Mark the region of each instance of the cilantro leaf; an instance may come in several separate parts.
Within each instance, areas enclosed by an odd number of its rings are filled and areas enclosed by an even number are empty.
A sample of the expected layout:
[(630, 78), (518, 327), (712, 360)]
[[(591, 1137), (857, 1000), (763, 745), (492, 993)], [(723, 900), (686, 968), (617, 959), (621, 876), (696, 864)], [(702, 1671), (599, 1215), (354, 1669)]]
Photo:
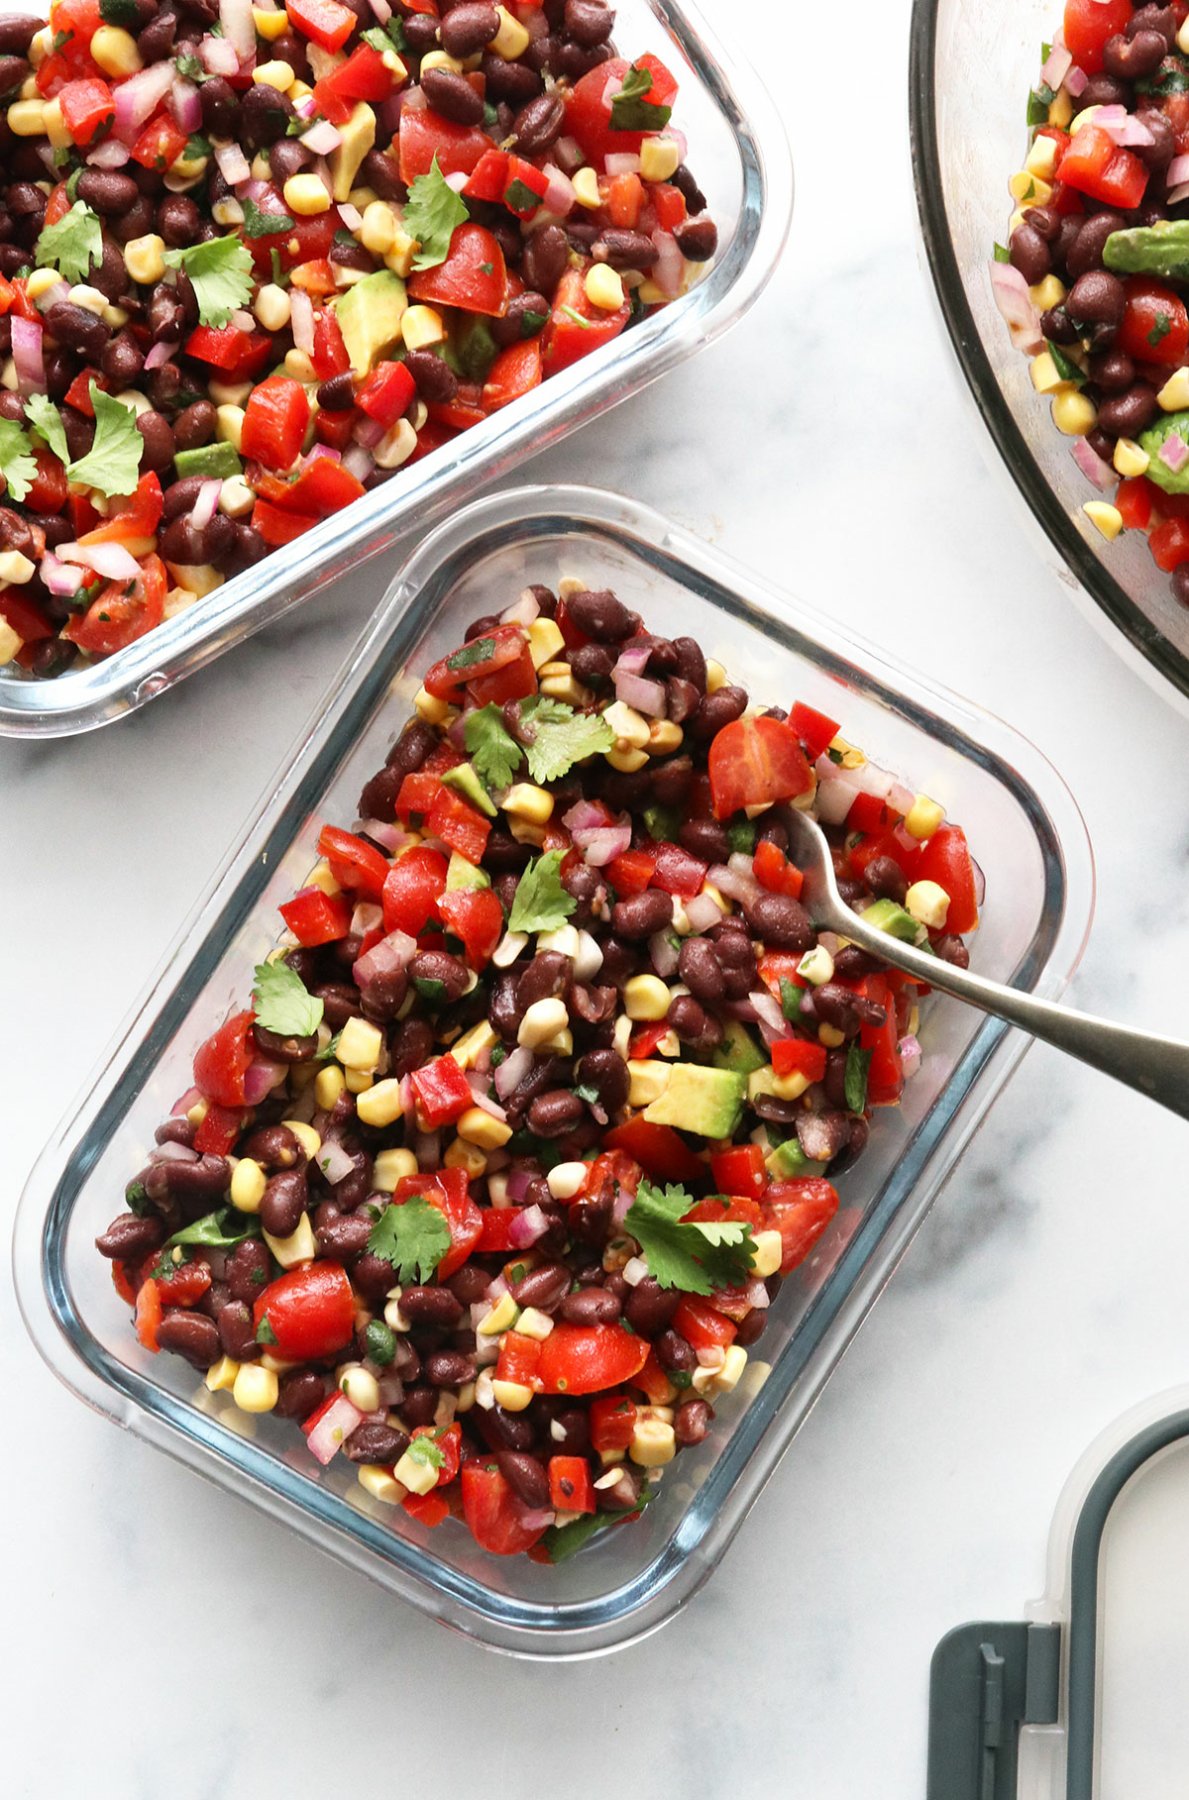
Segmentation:
[(28, 436), (18, 422), (0, 419), (0, 473), (4, 478), (7, 497), (16, 502), (24, 501), (37, 474), (37, 464), (32, 454)]
[(67, 473), (70, 480), (96, 488), (109, 497), (129, 495), (135, 491), (139, 476), (139, 467), (144, 445), (132, 408), (107, 394), (93, 380), (90, 385), (90, 396), (94, 407), (96, 428), (92, 446), (85, 456), (69, 463)]
[(286, 212), (264, 212), (251, 197), (245, 197), (242, 203), (245, 218), (240, 228), (242, 236), (253, 239), (282, 233), (294, 228), (294, 219)]
[(653, 77), (648, 70), (633, 66), (625, 72), (621, 89), (611, 98), (611, 129), (630, 131), (658, 131), (668, 124), (672, 108), (646, 100), (653, 87)]
[(416, 271), (438, 266), (447, 259), (454, 230), (468, 221), (470, 215), (466, 204), (450, 186), (441, 172), (435, 151), (430, 171), (412, 181), (404, 211), (404, 229), (419, 242), (411, 267)]
[(1071, 382), (1079, 386), (1083, 385), (1086, 379), (1084, 371), (1055, 342), (1046, 340), (1048, 350), (1060, 379)]
[(577, 902), (562, 886), (559, 872), (563, 854), (562, 850), (554, 850), (544, 854), (529, 865), (519, 883), (509, 920), (509, 930), (513, 932), (534, 932), (558, 930), (575, 910)]
[(858, 1116), (864, 1113), (866, 1105), (869, 1066), (873, 1052), (861, 1049), (856, 1041), (852, 1041), (848, 1047), (844, 1079), (844, 1092), (847, 1108)]
[(294, 969), (285, 962), (265, 963), (256, 966), (254, 973), (253, 995), (256, 1002), (256, 1022), (264, 1029), (283, 1037), (307, 1037), (316, 1032), (322, 1019), (324, 1008), (323, 1001), (311, 995)]
[(252, 256), (239, 236), (227, 236), (164, 252), (164, 261), (172, 268), (184, 268), (193, 288), (199, 309), (200, 323), (221, 328), (230, 322), (233, 314), (246, 305), (252, 294)]
[(25, 415), (54, 454), (65, 464), (70, 461), (64, 427), (58, 408), (43, 394), (35, 394), (25, 401)]
[(782, 1014), (787, 1021), (795, 1023), (801, 1018), (802, 992), (788, 977), (780, 977), (780, 999)]
[(996, 241), (993, 246), (993, 260), (997, 263), (1006, 263), (1010, 262), (1010, 252), (1005, 246)]
[(61, 219), (41, 231), (33, 255), (38, 266), (54, 265), (69, 283), (84, 282), (94, 266), (101, 262), (103, 254), (102, 231), (99, 216), (82, 202), (76, 201)]
[(493, 655), (496, 641), (489, 635), (469, 641), (446, 658), (446, 668), (455, 673), (464, 671), (487, 659)]
[(259, 1234), (258, 1221), (237, 1212), (232, 1207), (224, 1207), (215, 1210), (174, 1233), (167, 1241), (166, 1247), (177, 1245), (192, 1245), (213, 1248), (231, 1248)]
[(659, 1287), (708, 1296), (717, 1288), (738, 1286), (750, 1278), (754, 1245), (749, 1226), (735, 1221), (682, 1223), (682, 1216), (695, 1203), (683, 1188), (669, 1184), (662, 1189), (642, 1179), (634, 1201), (625, 1218), (623, 1227), (637, 1242)]
[(522, 707), (522, 715), (533, 725), (534, 737), (526, 752), (529, 769), (534, 781), (542, 784), (562, 778), (573, 765), (591, 755), (613, 749), (615, 741), (614, 731), (601, 715), (577, 712), (564, 702), (538, 697)]
[(1171, 322), (1168, 314), (1163, 311), (1158, 311), (1152, 328), (1147, 335), (1147, 342), (1155, 348), (1171, 331)]
[(428, 1281), (451, 1246), (451, 1234), (442, 1213), (418, 1194), (404, 1202), (387, 1206), (369, 1236), (367, 1252), (389, 1262), (401, 1281)]
[(493, 702), (466, 715), (464, 723), (465, 746), (477, 772), (488, 787), (496, 789), (506, 787), (523, 758), (523, 749), (506, 729), (501, 708)]
[(446, 1463), (446, 1455), (430, 1435), (424, 1434), (413, 1438), (406, 1452), (411, 1461), (437, 1469), (443, 1468)]
[(205, 67), (197, 56), (189, 52), (183, 52), (174, 57), (175, 67), (179, 75), (200, 84), (209, 78)]

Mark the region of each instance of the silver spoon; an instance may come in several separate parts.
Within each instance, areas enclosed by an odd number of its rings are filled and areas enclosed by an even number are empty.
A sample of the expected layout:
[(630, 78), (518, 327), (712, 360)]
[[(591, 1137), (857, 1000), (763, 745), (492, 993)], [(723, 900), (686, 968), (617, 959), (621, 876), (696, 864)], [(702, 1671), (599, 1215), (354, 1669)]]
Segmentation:
[(1129, 1086), (1185, 1118), (1189, 1118), (1189, 1044), (1117, 1024), (1040, 999), (950, 964), (869, 924), (843, 901), (836, 885), (830, 847), (818, 824), (804, 813), (787, 807), (782, 815), (790, 829), (790, 857), (806, 877), (802, 899), (818, 927), (829, 929), (882, 961), (1019, 1028)]

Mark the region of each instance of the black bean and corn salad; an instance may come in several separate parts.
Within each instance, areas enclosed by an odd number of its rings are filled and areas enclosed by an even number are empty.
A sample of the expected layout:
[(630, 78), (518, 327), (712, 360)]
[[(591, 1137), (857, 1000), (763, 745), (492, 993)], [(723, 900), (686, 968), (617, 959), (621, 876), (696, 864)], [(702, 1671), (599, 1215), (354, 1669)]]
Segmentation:
[(1072, 440), (1072, 455), (1097, 494), (1081, 510), (1108, 541), (1128, 528), (1146, 532), (1155, 564), (1170, 575), (1175, 600), (1189, 606), (1189, 140), (1189, 5), (1133, 5), (1130, 0), (1069, 0), (1055, 43), (1043, 46), (1043, 67), (1027, 108), (1032, 141), (1024, 165), (1009, 181), (1015, 207), (1006, 248), (997, 248), (991, 281), (1015, 345), (1030, 357), (1033, 386), (1050, 399), (1053, 423)]
[(918, 984), (813, 923), (789, 856), (788, 808), (811, 807), (829, 835), (843, 895), (872, 923), (964, 967), (983, 885), (960, 828), (841, 738), (837, 723), (808, 705), (759, 708), (692, 639), (656, 637), (615, 595), (571, 581), (526, 590), (426, 673), (411, 719), (362, 793), (353, 829), (324, 825), (309, 883), (280, 908), (289, 935), (256, 971), (252, 999), (199, 1046), (192, 1079), (127, 1192), (127, 1207), (98, 1240), (147, 1350), (183, 1356), (227, 1405), (295, 1420), (319, 1463), (344, 1455), (369, 1494), (430, 1526), (459, 1515), (486, 1551), (555, 1560), (645, 1505), (679, 1450), (706, 1438), (717, 1401), (740, 1385), (780, 1284), (806, 1259), (839, 1210), (834, 1179), (864, 1152), (873, 1109), (896, 1104), (919, 1065)]
[(717, 229), (685, 160), (685, 136), (670, 122), (678, 83), (655, 55), (627, 61), (612, 42), (615, 13), (603, 0), (261, 0), (54, 0), (48, 17), (0, 17), (0, 666), (42, 677), (116, 652), (258, 561), (681, 295), (717, 250)]

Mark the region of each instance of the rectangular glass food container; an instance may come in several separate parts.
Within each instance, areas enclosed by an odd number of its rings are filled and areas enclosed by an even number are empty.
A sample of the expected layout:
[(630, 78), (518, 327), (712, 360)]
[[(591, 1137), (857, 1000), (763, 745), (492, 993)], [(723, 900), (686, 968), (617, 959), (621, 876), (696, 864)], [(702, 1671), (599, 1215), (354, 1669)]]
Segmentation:
[(877, 1113), (867, 1153), (839, 1182), (843, 1208), (814, 1256), (784, 1284), (745, 1384), (723, 1403), (706, 1443), (680, 1455), (639, 1523), (618, 1527), (557, 1568), (485, 1556), (454, 1520), (432, 1533), (367, 1498), (343, 1458), (320, 1471), (291, 1425), (267, 1417), (248, 1421), (177, 1359), (143, 1353), (92, 1240), (116, 1212), (161, 1119), (190, 1085), (194, 1048), (249, 990), (253, 968), (279, 936), (277, 906), (305, 881), (322, 821), (353, 821), (359, 792), (409, 714), (421, 672), (461, 641), (467, 622), (513, 598), (527, 583), (575, 575), (593, 587), (611, 586), (659, 632), (692, 634), (763, 702), (787, 704), (799, 697), (845, 722), (846, 736), (941, 800), (965, 826), (988, 883), (984, 922), (974, 941), (974, 967), (1046, 996), (1058, 995), (1076, 964), (1088, 927), (1094, 893), (1091, 853), (1075, 802), (1049, 764), (1009, 727), (911, 673), (635, 503), (590, 489), (536, 487), (485, 498), (436, 531), (401, 572), (249, 826), (91, 1086), (43, 1154), (19, 1206), (14, 1261), (22, 1312), (41, 1353), (70, 1388), (110, 1417), (268, 1511), (395, 1594), (495, 1649), (539, 1656), (578, 1656), (609, 1650), (653, 1631), (680, 1608), (715, 1566), (1025, 1045), (999, 1024), (957, 1004), (940, 1002), (923, 1023), (924, 1060), (899, 1109)]
[(676, 119), (688, 141), (690, 162), (720, 229), (719, 254), (689, 293), (438, 450), (401, 470), (389, 481), (115, 655), (92, 666), (39, 682), (0, 668), (0, 735), (62, 736), (93, 729), (143, 705), (291, 607), (371, 557), (391, 550), (403, 535), (422, 531), (491, 481), (644, 387), (716, 338), (743, 315), (769, 280), (787, 236), (792, 204), (792, 165), (782, 118), (752, 69), (726, 51), (695, 5), (668, 0), (618, 0), (616, 41), (627, 55), (657, 53), (681, 83)]

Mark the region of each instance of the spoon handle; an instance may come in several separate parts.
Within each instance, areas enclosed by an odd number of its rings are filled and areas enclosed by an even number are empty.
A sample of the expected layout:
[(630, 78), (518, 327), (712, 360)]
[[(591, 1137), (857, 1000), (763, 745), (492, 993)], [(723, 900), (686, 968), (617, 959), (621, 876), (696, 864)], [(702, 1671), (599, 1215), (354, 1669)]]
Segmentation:
[(1189, 1044), (1131, 1028), (1049, 1002), (959, 968), (889, 936), (850, 913), (839, 927), (850, 941), (889, 964), (926, 981), (930, 987), (951, 994), (1019, 1028), (1144, 1094), (1183, 1118), (1189, 1118)]

